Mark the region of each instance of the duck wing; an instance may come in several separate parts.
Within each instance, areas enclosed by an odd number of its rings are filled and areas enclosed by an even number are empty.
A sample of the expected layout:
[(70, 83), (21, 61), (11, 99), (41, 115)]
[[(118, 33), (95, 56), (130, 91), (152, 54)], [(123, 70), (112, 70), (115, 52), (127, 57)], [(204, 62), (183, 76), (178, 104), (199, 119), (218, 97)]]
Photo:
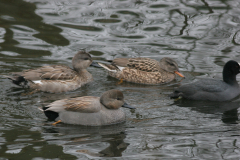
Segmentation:
[(15, 73), (12, 74), (23, 76), (25, 79), (34, 81), (35, 80), (70, 80), (74, 78), (76, 76), (77, 72), (71, 69), (70, 67), (62, 65), (54, 65), (50, 66), (44, 66), (36, 69), (32, 69), (21, 72)]
[(212, 92), (221, 92), (225, 90), (229, 87), (226, 83), (220, 80), (210, 79), (203, 79), (198, 81), (197, 81), (194, 83), (193, 84), (189, 84), (189, 87), (186, 88), (189, 88), (191, 91), (192, 86), (195, 90), (199, 91)]
[(149, 72), (155, 72), (159, 71), (159, 62), (153, 59), (147, 58), (127, 58), (129, 59), (125, 58), (117, 58), (113, 60), (112, 64), (116, 66), (124, 67), (128, 67), (130, 68), (139, 70)]
[(225, 91), (229, 86), (229, 85), (224, 82), (220, 80), (210, 79), (201, 79), (203, 80), (196, 81), (196, 82), (184, 85), (183, 85), (176, 89), (175, 90), (171, 95), (170, 93), (170, 97), (175, 98), (176, 98), (182, 95), (185, 97), (191, 97), (194, 95), (200, 94), (202, 95), (206, 94), (206, 95), (218, 93)]
[(88, 113), (92, 113), (97, 112), (101, 109), (101, 105), (99, 101), (99, 97), (87, 96), (83, 96), (85, 97), (80, 97), (67, 99), (59, 100), (52, 103), (48, 105), (46, 110), (51, 111), (58, 112), (63, 112), (70, 111), (75, 112)]
[(121, 71), (125, 68), (127, 67), (131, 69), (134, 69), (149, 72), (158, 72), (159, 70), (159, 62), (153, 59), (147, 58), (117, 58), (113, 60), (112, 59), (111, 64), (107, 64), (97, 63), (101, 66), (109, 71), (114, 72)]

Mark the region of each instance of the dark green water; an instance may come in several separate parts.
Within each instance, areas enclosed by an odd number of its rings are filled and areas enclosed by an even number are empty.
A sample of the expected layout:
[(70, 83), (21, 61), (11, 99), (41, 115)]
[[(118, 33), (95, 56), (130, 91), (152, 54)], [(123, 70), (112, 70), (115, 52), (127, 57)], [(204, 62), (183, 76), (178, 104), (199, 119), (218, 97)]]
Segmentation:
[[(239, 102), (214, 103), (183, 101), (176, 102), (168, 97), (174, 87), (187, 83), (199, 78), (215, 78), (220, 79), (223, 66), (228, 60), (233, 59), (240, 62), (240, 2), (236, 0), (197, 0), (193, 1), (179, 0), (154, 1), (128, 0), (100, 0), (84, 1), (71, 0), (67, 1), (41, 0), (0, 0), (0, 75), (6, 75), (10, 72), (14, 72), (50, 64), (63, 64), (71, 66), (71, 59), (78, 50), (84, 49), (90, 53), (95, 61), (102, 62), (118, 57), (147, 57), (159, 60), (165, 56), (173, 58), (177, 61), (186, 79), (182, 80), (178, 77), (176, 81), (162, 86), (150, 86), (127, 83), (117, 85), (118, 81), (108, 76), (103, 69), (89, 68), (94, 77), (93, 82), (75, 91), (60, 94), (38, 93), (27, 96), (28, 90), (16, 87), (4, 78), (0, 78), (0, 160), (11, 159), (31, 159), (35, 160), (48, 159), (105, 159), (110, 156), (110, 159), (240, 159)], [(64, 98), (90, 95), (91, 96), (100, 96), (104, 91), (115, 88), (124, 92), (126, 102), (137, 108), (135, 111), (126, 110), (127, 122), (122, 124), (102, 127), (88, 127), (60, 124), (53, 126), (38, 108), (47, 103)], [(240, 76), (236, 79), (240, 82)]]

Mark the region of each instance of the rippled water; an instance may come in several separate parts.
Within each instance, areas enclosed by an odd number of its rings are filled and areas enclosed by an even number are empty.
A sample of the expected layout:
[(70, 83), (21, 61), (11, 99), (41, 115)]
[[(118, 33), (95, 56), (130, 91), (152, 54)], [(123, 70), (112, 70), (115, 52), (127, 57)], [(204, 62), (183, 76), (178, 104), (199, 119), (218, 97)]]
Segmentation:
[[(125, 82), (119, 85), (116, 80), (107, 76), (103, 69), (91, 68), (87, 69), (94, 75), (94, 81), (78, 90), (61, 94), (37, 93), (27, 96), (28, 90), (16, 87), (4, 78), (0, 79), (1, 92), (0, 99), (0, 159), (88, 159), (114, 157), (121, 159), (240, 159), (239, 108), (239, 102), (216, 103), (196, 102), (183, 100), (175, 101), (168, 98), (168, 94), (176, 87), (199, 78), (212, 77), (221, 79), (222, 68), (226, 61), (233, 59), (240, 62), (240, 2), (236, 0), (188, 0), (168, 0), (164, 1), (150, 0), (94, 0), (88, 1), (64, 0), (0, 0), (0, 74), (5, 75), (9, 73), (50, 64), (63, 64), (71, 66), (71, 58), (78, 50), (84, 49), (92, 54), (94, 61), (103, 62), (118, 57), (150, 57), (158, 60), (166, 56), (174, 58), (178, 63), (182, 72), (187, 78), (183, 80), (178, 77), (176, 81), (162, 86), (139, 85)], [(126, 123), (102, 127), (89, 127), (61, 124), (53, 126), (38, 108), (47, 103), (64, 98), (89, 95), (100, 96), (102, 92), (114, 88), (123, 91), (126, 102), (137, 108), (135, 111), (126, 110), (127, 119)], [(240, 76), (236, 79), (240, 81)]]

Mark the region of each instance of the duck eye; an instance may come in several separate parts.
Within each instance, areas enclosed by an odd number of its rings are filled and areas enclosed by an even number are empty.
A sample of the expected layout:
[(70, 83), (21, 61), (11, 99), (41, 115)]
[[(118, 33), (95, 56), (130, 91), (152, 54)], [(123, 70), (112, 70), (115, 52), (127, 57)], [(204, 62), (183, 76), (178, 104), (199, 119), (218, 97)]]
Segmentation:
[(88, 60), (88, 58), (84, 58), (84, 60)]
[(121, 98), (117, 98), (117, 100), (121, 100)]

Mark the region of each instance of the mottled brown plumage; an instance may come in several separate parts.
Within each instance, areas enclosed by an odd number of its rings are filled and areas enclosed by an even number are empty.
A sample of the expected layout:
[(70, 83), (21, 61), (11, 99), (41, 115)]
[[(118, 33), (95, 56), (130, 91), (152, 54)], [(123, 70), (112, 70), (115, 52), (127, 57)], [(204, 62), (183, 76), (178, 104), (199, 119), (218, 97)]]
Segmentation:
[(72, 61), (73, 69), (67, 66), (61, 65), (59, 65), (45, 66), (34, 69), (24, 70), (26, 71), (12, 73), (12, 76), (4, 76), (12, 80), (13, 83), (17, 85), (21, 86), (25, 88), (30, 88), (53, 93), (64, 92), (74, 90), (91, 81), (92, 81), (92, 76), (86, 69), (92, 62), (91, 56), (87, 53), (83, 51), (79, 51), (73, 58)]
[(35, 69), (26, 70), (20, 73), (12, 73), (14, 74), (23, 76), (26, 79), (34, 81), (35, 80), (71, 80), (77, 75), (76, 71), (75, 71), (67, 66), (61, 65), (53, 65), (51, 66), (45, 66)]
[(175, 73), (182, 77), (184, 77), (183, 75), (179, 73), (178, 65), (177, 64), (173, 59), (167, 57), (160, 59), (160, 62), (157, 61), (153, 59), (147, 58), (117, 58), (113, 60), (111, 64), (105, 64), (99, 63), (103, 68), (107, 69), (110, 76), (116, 78), (120, 80), (137, 83), (144, 84), (161, 84), (170, 82), (175, 79)]
[(118, 90), (109, 90), (103, 94), (100, 98), (98, 97), (88, 96), (59, 100), (54, 102), (43, 108), (45, 115), (51, 120), (57, 120), (55, 121), (61, 120), (61, 122), (71, 124), (94, 126), (108, 125), (118, 123), (125, 121), (125, 116), (124, 112), (119, 107), (125, 107), (133, 109), (133, 107), (129, 106), (124, 102), (124, 98), (122, 92)]

